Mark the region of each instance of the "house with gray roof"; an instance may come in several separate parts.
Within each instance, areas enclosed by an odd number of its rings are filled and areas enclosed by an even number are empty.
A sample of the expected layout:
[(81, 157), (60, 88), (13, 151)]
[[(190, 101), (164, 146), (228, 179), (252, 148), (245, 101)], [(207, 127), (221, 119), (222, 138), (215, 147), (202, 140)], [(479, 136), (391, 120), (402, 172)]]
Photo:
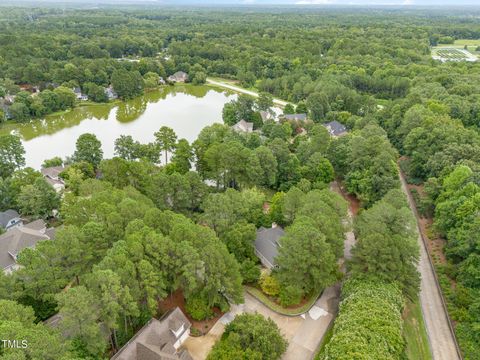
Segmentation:
[(188, 81), (188, 74), (182, 71), (179, 71), (168, 77), (168, 80), (171, 82), (177, 82), (184, 83)]
[(42, 167), (41, 172), (47, 182), (58, 192), (59, 192), (65, 188), (65, 182), (60, 176), (61, 173), (66, 170), (66, 167), (62, 166), (56, 166), (54, 167), (43, 168)]
[(282, 117), (284, 120), (291, 121), (302, 121), (302, 122), (307, 120), (307, 114), (303, 113), (299, 113), (301, 114), (286, 114), (282, 115)]
[(332, 137), (337, 137), (345, 135), (347, 132), (347, 130), (345, 126), (337, 121), (334, 121), (323, 124), (326, 128)]
[(181, 348), (182, 344), (189, 337), (191, 324), (179, 307), (167, 313), (159, 320), (153, 318), (128, 341), (110, 360), (192, 360), (192, 357), (186, 349)]
[(233, 130), (237, 132), (240, 132), (249, 133), (253, 132), (253, 122), (248, 122), (242, 119), (234, 125), (232, 127)]
[(0, 227), (6, 230), (8, 230), (16, 226), (22, 226), (23, 222), (20, 216), (17, 211), (10, 209), (3, 212), (0, 212)]
[(261, 261), (264, 266), (269, 269), (275, 267), (275, 259), (278, 253), (278, 248), (280, 245), (279, 241), (282, 236), (284, 236), (285, 232), (281, 227), (273, 223), (271, 228), (260, 227), (257, 231), (255, 242), (255, 252)]
[(47, 228), (46, 223), (42, 220), (37, 220), (33, 222), (22, 226), (12, 228), (8, 231), (0, 236), (0, 266), (4, 273), (9, 274), (18, 269), (17, 258), (19, 253), (26, 248), (34, 248), (39, 241), (51, 240), (54, 238), (55, 230), (54, 228)]

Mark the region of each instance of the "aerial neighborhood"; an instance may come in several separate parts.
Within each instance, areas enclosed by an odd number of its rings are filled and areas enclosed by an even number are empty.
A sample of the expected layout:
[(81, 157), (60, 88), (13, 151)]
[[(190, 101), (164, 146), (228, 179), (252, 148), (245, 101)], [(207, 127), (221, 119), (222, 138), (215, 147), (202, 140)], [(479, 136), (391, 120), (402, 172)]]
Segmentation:
[(369, 7), (361, 0), (355, 6), (338, 1), (233, 4), (233, 0), (208, 4), (116, 2), (32, 2), (19, 5), (0, 4), (0, 344), (0, 359), (38, 360), (478, 360), (480, 352), (480, 116), (480, 7), (451, 8), (397, 1), (387, 6)]

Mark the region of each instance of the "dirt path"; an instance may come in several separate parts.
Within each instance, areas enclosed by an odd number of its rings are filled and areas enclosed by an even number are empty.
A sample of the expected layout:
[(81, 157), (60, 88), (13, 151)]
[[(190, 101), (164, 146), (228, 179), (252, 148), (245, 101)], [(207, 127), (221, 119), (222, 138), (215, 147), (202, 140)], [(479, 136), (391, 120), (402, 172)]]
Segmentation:
[[(260, 95), (256, 92), (252, 91), (233, 85), (224, 82), (218, 81), (209, 78), (208, 77), (206, 81), (208, 85), (209, 84), (215, 85), (221, 87), (241, 93), (255, 97), (257, 97)], [(281, 107), (285, 107), (288, 103), (288, 102), (278, 99), (274, 98), (273, 101), (274, 104)]]
[(454, 335), (449, 323), (448, 318), (441, 294), (434, 272), (433, 268), (429, 260), (425, 245), (420, 234), (419, 217), (415, 204), (411, 195), (407, 188), (406, 181), (402, 173), (400, 175), (401, 183), (403, 192), (407, 195), (409, 205), (417, 220), (417, 226), (419, 233), (418, 238), (418, 242), (420, 249), (420, 259), (418, 267), (421, 276), (420, 295), (420, 301), (425, 323), (431, 349), (434, 360), (456, 360), (461, 359)]

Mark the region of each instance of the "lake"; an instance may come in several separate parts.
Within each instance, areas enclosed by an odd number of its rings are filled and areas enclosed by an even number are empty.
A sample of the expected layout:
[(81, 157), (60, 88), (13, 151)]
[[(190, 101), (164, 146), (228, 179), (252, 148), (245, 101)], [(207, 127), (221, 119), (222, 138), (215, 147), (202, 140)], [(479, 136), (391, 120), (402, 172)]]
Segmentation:
[(222, 123), (222, 110), (225, 103), (236, 98), (235, 94), (206, 86), (178, 85), (165, 87), (148, 93), (135, 99), (117, 103), (80, 106), (59, 115), (52, 115), (23, 124), (11, 123), (4, 124), (0, 129), (0, 134), (13, 133), (21, 137), (25, 150), (26, 165), (39, 170), (44, 160), (59, 156), (63, 158), (73, 155), (77, 138), (84, 133), (94, 133), (101, 142), (105, 158), (114, 157), (114, 141), (121, 135), (131, 135), (134, 139), (144, 143), (153, 142), (155, 133), (162, 126), (171, 127), (176, 133), (179, 139), (184, 138), (191, 142), (195, 140), (202, 129), (214, 123)]

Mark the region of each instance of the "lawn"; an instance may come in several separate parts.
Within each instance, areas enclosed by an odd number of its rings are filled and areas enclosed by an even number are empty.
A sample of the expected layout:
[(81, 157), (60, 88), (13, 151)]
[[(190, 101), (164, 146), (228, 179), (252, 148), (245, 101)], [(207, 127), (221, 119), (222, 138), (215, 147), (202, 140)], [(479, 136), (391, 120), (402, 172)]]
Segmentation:
[(404, 328), (403, 330), (406, 343), (406, 350), (405, 348), (406, 357), (410, 360), (415, 360), (419, 359), (426, 360), (431, 360), (432, 358), (429, 346), (428, 339), (423, 319), (423, 315), (418, 300), (414, 302), (407, 301), (403, 316), (404, 320)]
[(245, 286), (246, 291), (255, 298), (266, 306), (271, 310), (277, 313), (288, 316), (297, 316), (303, 314), (309, 310), (313, 306), (315, 302), (318, 298), (322, 292), (317, 292), (310, 298), (297, 307), (292, 307), (286, 308), (273, 301), (259, 289), (249, 286)]

